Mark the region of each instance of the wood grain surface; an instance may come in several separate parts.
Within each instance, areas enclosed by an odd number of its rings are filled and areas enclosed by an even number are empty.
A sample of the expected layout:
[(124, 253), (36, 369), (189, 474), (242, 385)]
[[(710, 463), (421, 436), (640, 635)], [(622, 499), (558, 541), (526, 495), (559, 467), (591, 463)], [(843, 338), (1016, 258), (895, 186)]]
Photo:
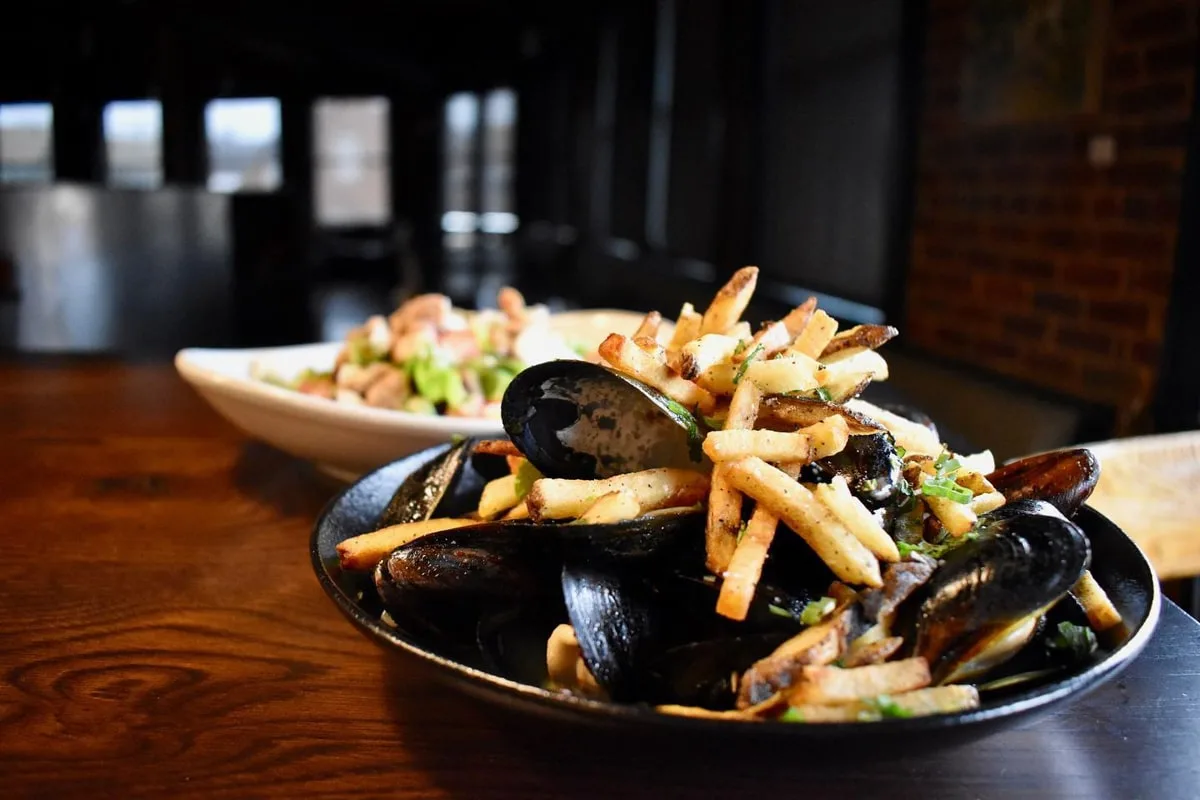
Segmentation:
[(717, 741), (642, 740), (568, 728), (495, 710), (406, 668), (355, 633), (322, 594), (308, 564), (307, 543), (313, 517), (338, 488), (298, 461), (247, 440), (206, 408), (168, 367), (51, 361), (0, 367), (0, 532), (0, 798), (28, 797), (575, 797), (780, 796), (793, 797), (1192, 797), (1200, 777), (1200, 627), (1171, 605), (1147, 651), (1119, 680), (1035, 723), (948, 751), (898, 757), (885, 753), (850, 753), (839, 763), (782, 748), (749, 750)]

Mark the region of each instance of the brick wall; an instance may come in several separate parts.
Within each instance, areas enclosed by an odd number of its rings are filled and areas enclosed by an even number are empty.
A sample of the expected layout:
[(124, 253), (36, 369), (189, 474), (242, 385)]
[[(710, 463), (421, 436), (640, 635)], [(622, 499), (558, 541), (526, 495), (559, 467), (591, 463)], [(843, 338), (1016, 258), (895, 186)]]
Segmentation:
[[(971, 124), (959, 115), (961, 58), (965, 42), (967, 0), (932, 0), (927, 35), (925, 105), (922, 114), (913, 243), (904, 336), (914, 346), (957, 360), (970, 360), (993, 371), (1074, 396), (1115, 406), (1122, 429), (1136, 421), (1151, 400), (1169, 293), (1197, 44), (1197, 4), (1190, 0), (1114, 0), (1107, 27), (1100, 113), (1029, 124)], [(1093, 167), (1087, 159), (1088, 140), (1101, 133), (1116, 138), (1116, 161), (1108, 168)]]

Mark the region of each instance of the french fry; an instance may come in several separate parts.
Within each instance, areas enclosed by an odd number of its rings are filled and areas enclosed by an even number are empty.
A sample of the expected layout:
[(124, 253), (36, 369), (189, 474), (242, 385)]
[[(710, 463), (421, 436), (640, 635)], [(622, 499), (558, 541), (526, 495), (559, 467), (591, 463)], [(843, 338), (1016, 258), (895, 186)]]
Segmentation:
[(712, 408), (715, 399), (707, 391), (673, 373), (665, 362), (645, 352), (629, 339), (618, 334), (611, 334), (599, 347), (600, 356), (615, 368), (657, 389), (686, 407)]
[(438, 518), (389, 526), (373, 532), (346, 539), (336, 546), (341, 568), (345, 570), (369, 570), (374, 568), (382, 558), (396, 548), (427, 535), (441, 531), (477, 524), (476, 520), (457, 518)]
[(709, 477), (702, 473), (678, 468), (657, 468), (596, 480), (550, 479), (546, 478), (535, 480), (525, 500), (532, 519), (537, 522), (549, 519), (579, 518), (601, 496), (623, 490), (629, 490), (637, 500), (642, 512), (677, 506), (686, 507), (701, 502), (709, 491)]
[(770, 424), (786, 426), (790, 429), (812, 425), (832, 415), (838, 415), (844, 418), (851, 434), (870, 434), (886, 431), (883, 426), (869, 417), (842, 406), (817, 399), (798, 396), (778, 395), (764, 398), (760, 410), (762, 417)]
[(699, 336), (703, 316), (696, 311), (691, 303), (684, 303), (677, 319), (672, 337), (667, 347), (669, 352), (677, 352), (681, 350), (684, 344)]
[(834, 400), (843, 401), (860, 394), (871, 381), (882, 381), (888, 379), (888, 368), (885, 360), (875, 351), (863, 350), (841, 360), (829, 364), (817, 374), (819, 382)]
[(1071, 593), (1084, 609), (1091, 627), (1097, 632), (1102, 632), (1122, 623), (1122, 617), (1103, 589), (1088, 569), (1072, 589)]
[(815, 312), (817, 305), (817, 301), (815, 297), (810, 296), (805, 302), (795, 308), (781, 320), (787, 329), (793, 341), (801, 334)]
[(838, 327), (837, 322), (824, 311), (818, 308), (812, 315), (790, 348), (790, 352), (798, 353), (816, 359), (824, 350), (835, 335)]
[[(931, 511), (946, 530), (955, 537), (961, 537), (970, 531), (977, 522), (978, 516), (972, 509), (969, 503), (960, 503), (944, 497), (924, 496), (923, 498)], [(923, 485), (928, 476), (922, 472), (918, 482)]]
[(794, 354), (766, 360), (757, 359), (741, 364), (744, 369), (742, 379), (754, 381), (766, 395), (785, 394), (789, 392), (816, 389), (819, 384), (817, 376), (821, 365), (813, 359)]
[(474, 447), (474, 453), (502, 456), (506, 456), (523, 457), (523, 455), (511, 440), (506, 439), (502, 440), (482, 440), (476, 443)]
[(713, 471), (708, 499), (705, 539), (706, 553), (706, 568), (715, 575), (723, 575), (727, 569), (737, 547), (737, 534), (741, 524), (743, 496), (730, 484), (727, 468), (718, 463)]
[(749, 343), (740, 351), (734, 354), (732, 359), (735, 363), (739, 363), (751, 353), (757, 351), (761, 359), (768, 359), (787, 348), (791, 343), (793, 338), (790, 334), (786, 325), (781, 321), (774, 321), (766, 324), (758, 332), (754, 334)]
[(578, 521), (584, 524), (611, 524), (635, 518), (641, 514), (641, 508), (635, 494), (627, 489), (622, 489), (602, 496), (581, 515)]
[(709, 432), (705, 438), (703, 446), (704, 453), (714, 462), (727, 462), (750, 456), (757, 456), (765, 461), (777, 463), (786, 462), (807, 463), (812, 460), (810, 453), (810, 438), (807, 434), (759, 430), (726, 430)]
[(900, 554), (894, 541), (887, 533), (873, 514), (855, 497), (851, 493), (843, 475), (835, 475), (830, 483), (816, 486), (813, 491), (814, 495), (825, 504), (845, 527), (878, 558), (884, 561), (895, 562), (900, 561)]
[(696, 384), (714, 396), (730, 397), (734, 394), (738, 385), (737, 376), (740, 366), (729, 362), (714, 365), (694, 378)]
[(904, 638), (893, 636), (879, 639), (850, 647), (841, 662), (844, 667), (851, 668), (884, 662), (898, 651), (904, 645)]
[(527, 460), (522, 456), (514, 456), (510, 455), (506, 457), (506, 463), (511, 475), (512, 474), (516, 474), (523, 464), (527, 463)]
[(741, 344), (740, 340), (720, 334), (705, 334), (687, 343), (681, 348), (680, 373), (685, 379), (693, 380), (699, 375), (715, 365), (731, 361)]
[(772, 653), (756, 662), (743, 674), (738, 690), (736, 706), (744, 709), (765, 701), (770, 697), (790, 685), (794, 677), (803, 666), (830, 664), (842, 654), (849, 621), (848, 613), (836, 612), (833, 616), (823, 622), (805, 629), (779, 646)]
[(737, 387), (733, 394), (723, 426), (723, 430), (749, 430), (754, 428), (763, 396), (761, 391), (753, 382), (743, 381)]
[(997, 491), (975, 495), (969, 503), (972, 512), (979, 516), (994, 510), (1004, 505), (1006, 500), (1003, 494)]
[(985, 450), (978, 453), (958, 457), (962, 470), (974, 472), (979, 474), (985, 476), (995, 471), (996, 467), (994, 457), (990, 450)]
[(659, 311), (651, 310), (645, 317), (633, 335), (634, 340), (644, 337), (652, 340), (656, 340), (662, 321), (662, 316)]
[(826, 458), (841, 452), (847, 446), (850, 434), (848, 423), (841, 415), (833, 415), (802, 429), (797, 432), (808, 436), (810, 440), (810, 459), (815, 460)]
[(835, 335), (826, 346), (820, 357), (822, 361), (841, 350), (863, 348), (873, 350), (878, 348), (899, 334), (898, 330), (891, 326), (863, 324), (854, 326)]
[(882, 585), (878, 560), (854, 535), (850, 533), (810, 491), (790, 478), (787, 474), (755, 456), (729, 462), (728, 476), (733, 486), (766, 507), (805, 540), (838, 578), (850, 584), (878, 587)]
[(517, 477), (514, 473), (485, 483), (478, 507), (478, 516), (484, 520), (491, 520), (516, 506), (521, 500), (517, 493)]
[(748, 341), (753, 337), (753, 332), (749, 322), (743, 320), (736, 323), (724, 331), (723, 334), (744, 342)]
[[(980, 702), (978, 692), (972, 685), (947, 685), (920, 689), (888, 696), (889, 707), (909, 717), (913, 717), (960, 712), (977, 708)], [(807, 723), (831, 723), (878, 719), (882, 717), (878, 702), (872, 699), (834, 705), (812, 704), (792, 705), (794, 716)]]
[[(777, 529), (778, 518), (763, 506), (757, 506), (752, 514), (728, 564), (719, 593), (716, 608), (717, 613), (730, 619), (741, 621), (745, 619), (754, 596), (761, 572)], [(782, 467), (783, 471), (794, 479), (798, 476), (802, 465), (790, 464)]]
[(930, 686), (931, 677), (928, 665), (924, 658), (918, 657), (847, 669), (828, 666), (805, 666), (801, 668), (796, 680), (784, 693), (791, 705), (845, 703), (881, 695), (894, 695)]
[(943, 450), (942, 444), (930, 429), (865, 401), (858, 399), (848, 400), (847, 405), (850, 409), (874, 420), (887, 429), (893, 436), (897, 445), (902, 447), (911, 455), (927, 455), (936, 458)]
[(523, 500), (500, 517), (504, 520), (517, 520), (528, 519), (530, 515), (527, 504)]
[(749, 266), (738, 270), (723, 287), (719, 289), (703, 316), (700, 333), (723, 333), (736, 324), (747, 306), (754, 292), (757, 283), (758, 267)]

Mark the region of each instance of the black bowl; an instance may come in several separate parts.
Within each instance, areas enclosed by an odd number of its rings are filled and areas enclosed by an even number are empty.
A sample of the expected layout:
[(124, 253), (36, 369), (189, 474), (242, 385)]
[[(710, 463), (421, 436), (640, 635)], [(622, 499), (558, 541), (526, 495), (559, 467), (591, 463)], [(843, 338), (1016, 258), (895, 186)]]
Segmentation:
[(1115, 676), (1140, 653), (1157, 624), (1161, 600), (1158, 582), (1146, 556), (1116, 525), (1090, 507), (1083, 507), (1076, 519), (1091, 539), (1093, 551), (1092, 573), (1124, 617), (1124, 628), (1106, 653), (1080, 671), (1049, 682), (992, 696), (986, 692), (980, 708), (963, 713), (856, 723), (808, 724), (774, 722), (756, 723), (683, 717), (656, 712), (646, 707), (601, 702), (561, 695), (490, 673), (481, 662), (430, 635), (401, 631), (382, 622), (370, 575), (341, 571), (335, 545), (348, 538), (373, 530), (392, 493), (404, 478), (448, 447), (444, 445), (413, 454), (368, 474), (331, 501), (318, 519), (311, 540), (311, 562), (322, 588), (356, 628), (385, 650), (408, 658), (411, 666), (425, 666), (440, 679), (465, 692), (514, 709), (571, 722), (614, 727), (627, 731), (779, 737), (806, 740), (806, 746), (830, 744), (845, 739), (886, 741), (892, 753), (898, 744), (924, 748), (939, 744), (960, 744), (1013, 724), (1026, 721), (1060, 703), (1077, 699)]

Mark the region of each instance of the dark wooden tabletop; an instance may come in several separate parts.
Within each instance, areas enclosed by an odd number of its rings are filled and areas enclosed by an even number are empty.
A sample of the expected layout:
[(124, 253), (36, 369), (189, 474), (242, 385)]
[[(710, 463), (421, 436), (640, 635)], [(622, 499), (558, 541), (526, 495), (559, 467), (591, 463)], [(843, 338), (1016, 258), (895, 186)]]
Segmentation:
[(0, 365), (0, 525), (4, 546), (0, 586), (0, 797), (537, 797), (696, 796), (1184, 798), (1200, 795), (1200, 626), (1169, 603), (1147, 651), (1116, 680), (1076, 703), (1029, 725), (947, 751), (901, 757), (873, 753), (837, 766), (784, 749), (753, 758), (715, 742), (631, 741), (503, 713), (457, 694), (385, 655), (352, 630), (322, 594), (308, 564), (307, 544), (312, 520), (337, 487), (297, 461), (249, 441), (217, 417), (165, 366), (132, 366), (87, 362)]

